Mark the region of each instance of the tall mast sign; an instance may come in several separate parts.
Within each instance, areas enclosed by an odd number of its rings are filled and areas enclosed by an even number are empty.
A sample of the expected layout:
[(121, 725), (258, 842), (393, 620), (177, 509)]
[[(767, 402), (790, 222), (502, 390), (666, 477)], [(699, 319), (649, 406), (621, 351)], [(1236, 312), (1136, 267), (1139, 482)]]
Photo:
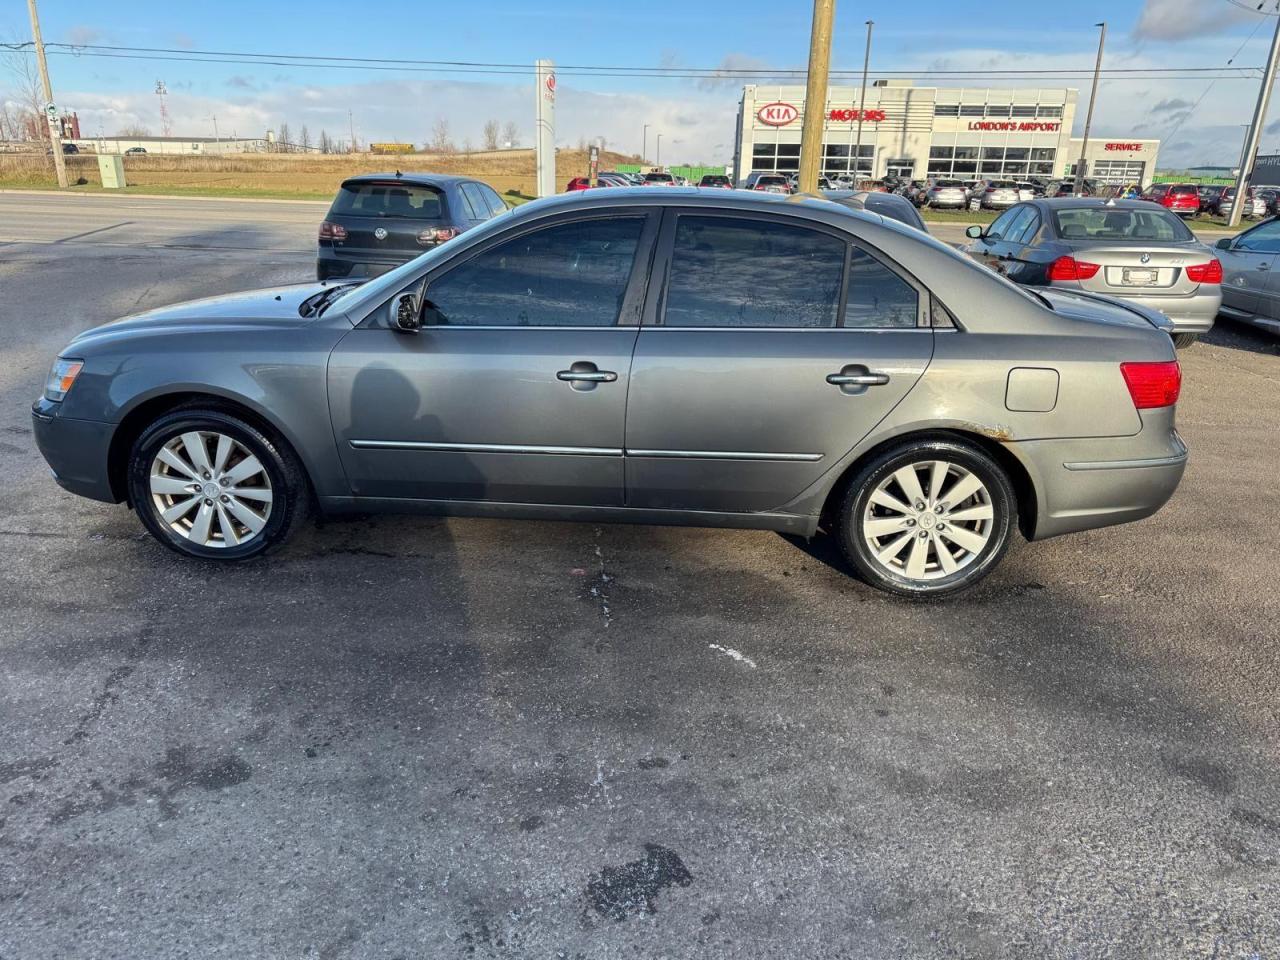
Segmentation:
[(556, 191), (555, 168), (554, 123), (556, 84), (553, 61), (542, 59), (535, 62), (536, 84), (536, 113), (535, 140), (536, 186), (537, 197), (553, 196)]

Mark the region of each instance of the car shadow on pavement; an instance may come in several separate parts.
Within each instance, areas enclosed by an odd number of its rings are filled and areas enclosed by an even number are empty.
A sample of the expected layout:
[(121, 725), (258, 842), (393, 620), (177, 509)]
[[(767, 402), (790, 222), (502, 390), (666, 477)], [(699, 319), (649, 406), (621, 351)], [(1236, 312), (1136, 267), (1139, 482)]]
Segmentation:
[(1268, 356), (1280, 357), (1280, 335), (1271, 333), (1245, 323), (1220, 316), (1211, 331), (1201, 337), (1201, 342), (1230, 349)]

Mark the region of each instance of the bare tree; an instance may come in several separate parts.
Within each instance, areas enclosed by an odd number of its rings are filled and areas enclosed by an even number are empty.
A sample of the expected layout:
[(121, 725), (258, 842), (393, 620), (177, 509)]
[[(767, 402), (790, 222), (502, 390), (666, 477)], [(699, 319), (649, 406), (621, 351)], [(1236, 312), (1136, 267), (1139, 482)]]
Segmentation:
[(507, 147), (513, 148), (519, 146), (519, 131), (515, 121), (508, 121), (504, 126), (501, 139)]
[(484, 124), (483, 131), (483, 149), (489, 151), (498, 149), (500, 133), (500, 126), (498, 120), (490, 119)]
[(474, 152), (474, 144), (470, 137), (465, 137), (463, 142), (462, 149), (463, 153), (469, 155)]
[(319, 149), (322, 154), (330, 154), (335, 152), (333, 142), (327, 131), (322, 128), (319, 135), (318, 144)]
[(433, 125), (431, 139), (429, 145), (430, 150), (437, 153), (452, 153), (455, 149), (450, 137), (450, 127), (448, 121), (443, 118), (438, 118)]
[(311, 141), (307, 126), (304, 124), (301, 128), (299, 134), (299, 145), (303, 153), (304, 152), (309, 152), (311, 145)]
[(34, 56), (25, 54), (1, 58), (11, 79), (12, 97), (4, 104), (7, 124), (12, 126), (11, 135), (13, 139), (26, 139), (30, 137), (41, 140), (49, 140), (48, 124), (43, 119), (44, 113), (43, 92)]
[(138, 123), (134, 123), (126, 126), (117, 131), (116, 137), (122, 139), (134, 139), (147, 138), (151, 136), (150, 130), (146, 127)]
[(292, 149), (290, 128), (288, 122), (282, 122), (279, 127), (278, 138), (278, 149), (282, 152), (291, 152)]

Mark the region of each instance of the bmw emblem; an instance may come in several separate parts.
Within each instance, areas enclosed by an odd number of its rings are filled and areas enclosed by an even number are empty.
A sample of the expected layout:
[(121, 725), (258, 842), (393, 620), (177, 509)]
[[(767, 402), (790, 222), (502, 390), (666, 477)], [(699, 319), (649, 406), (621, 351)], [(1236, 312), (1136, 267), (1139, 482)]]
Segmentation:
[[(378, 241), (385, 240), (388, 234), (387, 230), (382, 227), (377, 227), (374, 231), (374, 236)], [(1148, 256), (1143, 262), (1146, 262)]]
[[(1151, 258), (1149, 253), (1143, 253), (1140, 258), (1140, 262), (1143, 264), (1149, 263)], [(382, 232), (385, 234), (385, 231)]]

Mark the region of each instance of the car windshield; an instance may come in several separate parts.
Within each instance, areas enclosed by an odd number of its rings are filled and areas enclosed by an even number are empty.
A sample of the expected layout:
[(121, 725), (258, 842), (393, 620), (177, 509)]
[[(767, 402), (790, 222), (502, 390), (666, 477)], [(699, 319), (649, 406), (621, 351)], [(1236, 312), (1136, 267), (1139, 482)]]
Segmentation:
[(1197, 189), (1193, 186), (1176, 186), (1172, 188), (1171, 193), (1178, 196), (1189, 195), (1197, 195)]
[(393, 182), (365, 182), (343, 183), (329, 213), (334, 216), (351, 216), (432, 220), (440, 219), (443, 214), (443, 204), (440, 190), (433, 187)]
[(673, 178), (670, 174), (660, 173), (649, 173), (644, 175), (644, 179), (651, 182), (661, 181), (662, 182), (672, 182)]
[(1188, 242), (1196, 238), (1177, 216), (1162, 209), (1122, 209), (1094, 206), (1053, 210), (1053, 215), (1058, 236), (1068, 240), (1085, 240), (1167, 242)]

